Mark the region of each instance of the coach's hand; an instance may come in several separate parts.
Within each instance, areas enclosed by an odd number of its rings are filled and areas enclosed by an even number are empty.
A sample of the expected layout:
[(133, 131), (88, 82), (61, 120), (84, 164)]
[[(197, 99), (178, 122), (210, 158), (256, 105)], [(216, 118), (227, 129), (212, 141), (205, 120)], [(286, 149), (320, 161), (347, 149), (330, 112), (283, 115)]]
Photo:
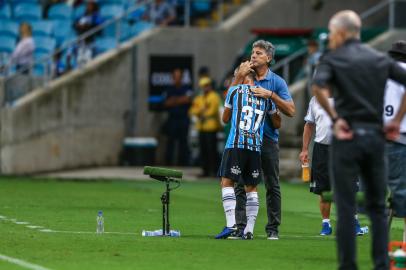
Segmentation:
[(341, 118), (339, 118), (335, 123), (333, 128), (334, 136), (339, 140), (351, 140), (353, 137), (353, 132), (347, 122), (347, 121)]
[(254, 93), (254, 96), (263, 98), (267, 99), (271, 97), (273, 93), (272, 91), (265, 89), (261, 87), (250, 87), (251, 91)]
[(399, 138), (400, 132), (400, 123), (396, 121), (390, 121), (384, 128), (385, 136), (386, 134), (386, 139), (389, 140), (393, 141)]

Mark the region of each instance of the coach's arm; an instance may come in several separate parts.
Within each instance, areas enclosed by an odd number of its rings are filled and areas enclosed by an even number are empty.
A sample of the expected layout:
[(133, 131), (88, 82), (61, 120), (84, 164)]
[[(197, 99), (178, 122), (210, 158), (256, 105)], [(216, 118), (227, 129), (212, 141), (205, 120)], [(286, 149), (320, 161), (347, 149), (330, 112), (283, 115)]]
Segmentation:
[(295, 106), (293, 100), (284, 100), (277, 95), (274, 91), (268, 90), (261, 87), (256, 87), (258, 88), (252, 88), (251, 90), (254, 94), (255, 96), (260, 97), (267, 99), (271, 99), (273, 103), (277, 106), (280, 111), (289, 117), (293, 117), (295, 114)]

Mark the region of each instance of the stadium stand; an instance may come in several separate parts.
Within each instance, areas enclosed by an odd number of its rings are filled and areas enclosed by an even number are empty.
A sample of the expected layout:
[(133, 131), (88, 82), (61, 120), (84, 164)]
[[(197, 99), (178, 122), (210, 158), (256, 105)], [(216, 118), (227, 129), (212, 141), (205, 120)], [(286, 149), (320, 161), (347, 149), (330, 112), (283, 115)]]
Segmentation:
[(14, 19), (20, 22), (26, 21), (24, 22), (31, 21), (40, 20), (42, 17), (42, 10), (40, 5), (36, 3), (19, 3), (14, 7), (13, 14)]
[(123, 5), (117, 4), (106, 4), (102, 6), (100, 12), (101, 17), (105, 20), (111, 19), (115, 17), (118, 17), (122, 15), (124, 11), (124, 9)]
[[(19, 32), (19, 24), (25, 22), (31, 25), (33, 36), (36, 46), (33, 69), (30, 73), (36, 77), (41, 77), (45, 75), (57, 76), (66, 73), (44, 74), (51, 71), (50, 66), (70, 67), (64, 71), (77, 68), (80, 44), (79, 35), (73, 25), (85, 14), (86, 2), (72, 5), (61, 1), (51, 4), (38, 0), (10, 0), (0, 5), (0, 39), (6, 41), (2, 43), (0, 62), (1, 67), (7, 66), (9, 57), (15, 47)], [(87, 44), (92, 52), (91, 58), (117, 47), (118, 43), (126, 41), (156, 26), (147, 20), (145, 15), (148, 10), (148, 5), (155, 0), (140, 1), (136, 0), (101, 0), (97, 2), (99, 6), (99, 13), (103, 23), (100, 30), (90, 39), (86, 39)], [(190, 8), (190, 22), (194, 25), (195, 19), (205, 15), (209, 20), (212, 16), (211, 14), (216, 6), (216, 1), (210, 0), (192, 0)], [(184, 24), (186, 2), (182, 0), (172, 1), (166, 1), (175, 6), (178, 13), (175, 25)], [(9, 65), (8, 70), (3, 68), (0, 71), (0, 76), (13, 76), (15, 69)], [(230, 2), (236, 0), (225, 0), (224, 3)], [(58, 51), (58, 57), (52, 56)], [(45, 61), (46, 55), (48, 55), (49, 60)], [(127, 15), (122, 15), (130, 10)]]
[(4, 53), (11, 54), (13, 51), (16, 45), (16, 38), (8, 36), (0, 36), (0, 53)]
[(3, 36), (9, 36), (15, 38), (17, 38), (18, 34), (18, 23), (14, 21), (8, 20), (4, 20), (0, 25), (0, 35)]
[(40, 20), (42, 21), (35, 21), (31, 23), (32, 31), (33, 36), (43, 37), (52, 36), (54, 32), (53, 23), (50, 21)]
[(105, 37), (97, 39), (96, 40), (94, 45), (96, 53), (96, 54), (100, 54), (117, 47), (117, 43), (115, 38), (109, 37)]
[(11, 10), (9, 5), (8, 4), (4, 4), (0, 6), (0, 20), (9, 19), (11, 16)]
[(72, 19), (73, 13), (73, 9), (69, 5), (61, 3), (61, 4), (54, 5), (51, 7), (50, 8), (47, 15), (48, 19), (55, 20), (65, 20)]

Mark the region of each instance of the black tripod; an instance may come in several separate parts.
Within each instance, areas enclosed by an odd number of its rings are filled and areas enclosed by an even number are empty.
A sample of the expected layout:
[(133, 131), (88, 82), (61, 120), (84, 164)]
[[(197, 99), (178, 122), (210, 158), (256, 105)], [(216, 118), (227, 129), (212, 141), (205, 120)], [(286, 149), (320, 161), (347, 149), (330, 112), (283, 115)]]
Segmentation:
[[(164, 193), (163, 193), (161, 197), (162, 207), (162, 220), (163, 218), (162, 228), (163, 236), (170, 236), (170, 230), (169, 213), (170, 195), (170, 191), (171, 191), (180, 187), (180, 181), (169, 177), (150, 175), (150, 177), (159, 181), (165, 182), (166, 189)], [(177, 185), (171, 188), (170, 185), (171, 181)]]

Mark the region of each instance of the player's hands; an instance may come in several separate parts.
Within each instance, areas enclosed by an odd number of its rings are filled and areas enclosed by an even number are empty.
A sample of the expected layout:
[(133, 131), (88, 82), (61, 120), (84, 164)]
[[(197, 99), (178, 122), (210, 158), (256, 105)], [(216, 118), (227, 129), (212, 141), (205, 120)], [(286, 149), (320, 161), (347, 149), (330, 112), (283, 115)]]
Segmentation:
[(386, 137), (386, 139), (389, 140), (393, 141), (399, 138), (400, 132), (400, 123), (396, 121), (390, 121), (389, 124), (388, 122), (384, 128), (384, 130)]
[(265, 89), (261, 87), (252, 87), (250, 88), (254, 95), (254, 96), (263, 98), (267, 99), (271, 97), (273, 92), (269, 90)]
[(299, 158), (302, 164), (309, 163), (308, 152), (308, 150), (301, 150), (303, 151), (299, 154)]
[(341, 118), (338, 118), (333, 127), (333, 132), (335, 137), (339, 140), (351, 140), (353, 137), (353, 132), (347, 122), (347, 121)]

